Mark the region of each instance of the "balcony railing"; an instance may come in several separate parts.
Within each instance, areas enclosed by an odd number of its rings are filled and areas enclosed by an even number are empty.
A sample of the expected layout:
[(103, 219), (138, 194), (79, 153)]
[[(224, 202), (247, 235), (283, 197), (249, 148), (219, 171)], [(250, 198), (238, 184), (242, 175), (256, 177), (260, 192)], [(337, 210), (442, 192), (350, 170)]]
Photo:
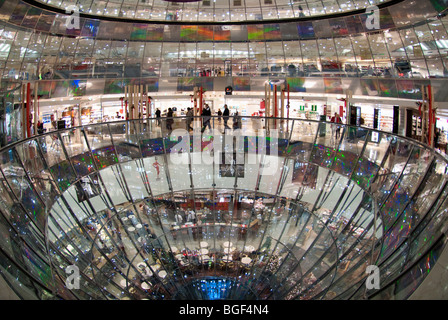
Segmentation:
[[(297, 299), (407, 299), (431, 270), (445, 246), (446, 174), (448, 160), (427, 146), (401, 136), (360, 127), (298, 119), (247, 117), (229, 117), (226, 129), (223, 117), (210, 117), (210, 125), (201, 130), (206, 119), (199, 117), (146, 119), (94, 124), (46, 133), (10, 145), (0, 150), (2, 239), (0, 243), (2, 260), (15, 268), (5, 268), (3, 274), (20, 298), (117, 299), (217, 297), (212, 286), (227, 286), (230, 298)], [(67, 268), (74, 265), (80, 273), (79, 287), (69, 286)], [(369, 266), (378, 267), (380, 287), (367, 284)]]

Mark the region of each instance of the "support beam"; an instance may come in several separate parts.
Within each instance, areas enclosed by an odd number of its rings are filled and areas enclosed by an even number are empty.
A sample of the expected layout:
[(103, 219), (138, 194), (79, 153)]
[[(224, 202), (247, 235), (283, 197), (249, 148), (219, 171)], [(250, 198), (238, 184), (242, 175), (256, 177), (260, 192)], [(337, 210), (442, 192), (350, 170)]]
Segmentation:
[(199, 89), (199, 110), (200, 114), (202, 114), (203, 108), (203, 88), (202, 85)]
[(27, 138), (31, 137), (31, 125), (30, 127), (31, 121), (31, 83), (27, 83), (27, 92), (26, 111), (26, 122), (25, 126), (27, 135)]
[(432, 89), (431, 85), (428, 85), (428, 106), (429, 110), (428, 125), (428, 144), (432, 147), (434, 147), (434, 115), (432, 95)]
[(22, 129), (21, 127), (22, 133), (22, 139), (26, 139), (26, 132), (27, 134), (26, 127), (26, 84), (22, 84), (21, 101), (21, 119)]
[(284, 116), (285, 100), (285, 87), (283, 84), (281, 87), (281, 105), (280, 116), (283, 120)]
[(124, 115), (124, 119), (128, 120), (128, 113), (127, 115), (128, 109), (128, 86), (125, 86), (124, 103), (124, 111), (123, 109)]
[(289, 120), (290, 99), (290, 86), (288, 82), (287, 87), (287, 119)]
[(39, 104), (38, 97), (38, 81), (35, 81), (34, 84), (34, 94), (33, 113), (33, 127), (34, 135), (37, 135), (37, 124), (39, 119), (38, 116), (38, 102)]
[(277, 85), (274, 85), (274, 92), (273, 96), (274, 104), (274, 117), (278, 117), (278, 107), (277, 90)]

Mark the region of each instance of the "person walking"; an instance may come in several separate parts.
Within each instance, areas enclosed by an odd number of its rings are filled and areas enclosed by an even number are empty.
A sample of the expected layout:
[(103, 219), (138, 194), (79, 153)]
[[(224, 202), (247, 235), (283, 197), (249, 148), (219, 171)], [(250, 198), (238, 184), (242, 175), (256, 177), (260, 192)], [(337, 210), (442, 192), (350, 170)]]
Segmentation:
[(187, 125), (187, 130), (193, 130), (193, 126), (192, 128), (191, 124), (193, 120), (193, 108), (188, 107), (187, 110), (186, 117), (187, 117), (186, 121)]
[(203, 116), (203, 125), (201, 131), (202, 134), (205, 130), (207, 126), (208, 126), (210, 130), (212, 129), (210, 124), (211, 116), (211, 111), (208, 105), (209, 104), (206, 104), (204, 110), (203, 110), (201, 115)]
[(170, 108), (169, 108), (167, 113), (166, 126), (167, 129), (170, 133), (173, 129), (172, 128), (172, 124), (174, 123), (173, 114), (173, 110)]
[(238, 112), (239, 111), (236, 111), (233, 117), (233, 128), (236, 129), (240, 128), (241, 127), (240, 124), (240, 118)]
[(222, 112), (219, 108), (217, 113), (218, 117), (218, 122), (220, 123), (221, 122)]
[(226, 129), (230, 129), (230, 128), (227, 123), (229, 119), (230, 113), (230, 112), (227, 105), (225, 103), (224, 107), (223, 116), (224, 128), (224, 132)]
[(157, 121), (157, 125), (160, 126), (161, 124), (161, 119), (160, 121), (161, 116), (161, 112), (159, 108), (158, 107), (155, 113)]
[[(331, 119), (331, 122), (334, 123), (341, 124), (342, 122), (342, 121), (338, 113), (336, 111), (334, 115)], [(335, 129), (335, 139), (337, 140), (339, 139), (341, 126), (337, 125)]]

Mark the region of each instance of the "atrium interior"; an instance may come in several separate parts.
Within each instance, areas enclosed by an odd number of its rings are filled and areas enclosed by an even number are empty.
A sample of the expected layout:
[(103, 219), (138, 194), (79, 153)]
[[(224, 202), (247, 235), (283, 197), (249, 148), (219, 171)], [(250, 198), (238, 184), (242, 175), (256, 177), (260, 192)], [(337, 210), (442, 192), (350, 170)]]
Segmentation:
[(448, 158), (446, 154), (448, 127), (448, 2), (444, 0), (330, 0), (326, 1), (246, 0), (183, 1), (146, 0), (0, 0), (0, 199), (0, 284), (2, 298), (30, 300), (367, 300), (446, 299), (448, 290), (446, 236), (448, 200)]

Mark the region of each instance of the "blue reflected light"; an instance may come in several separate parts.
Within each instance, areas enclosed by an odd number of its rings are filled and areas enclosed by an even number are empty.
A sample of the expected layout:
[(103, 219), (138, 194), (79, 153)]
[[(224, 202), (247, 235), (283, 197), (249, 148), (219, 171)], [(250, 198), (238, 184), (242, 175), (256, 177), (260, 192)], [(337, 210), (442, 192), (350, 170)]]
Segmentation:
[(234, 283), (234, 281), (227, 279), (223, 279), (216, 278), (212, 279), (202, 279), (197, 282), (197, 289), (200, 290), (200, 294), (202, 295), (203, 299), (210, 300), (217, 300), (228, 299), (232, 288)]

